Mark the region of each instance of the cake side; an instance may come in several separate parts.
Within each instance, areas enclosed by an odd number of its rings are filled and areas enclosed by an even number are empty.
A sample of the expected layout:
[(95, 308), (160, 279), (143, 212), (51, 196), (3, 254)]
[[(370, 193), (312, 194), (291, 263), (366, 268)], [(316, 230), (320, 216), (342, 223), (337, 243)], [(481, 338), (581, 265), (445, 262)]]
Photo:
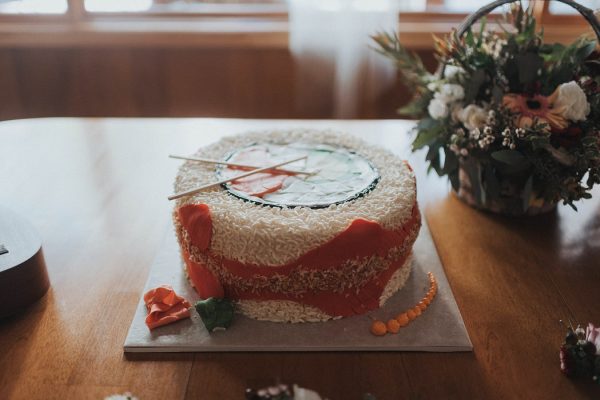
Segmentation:
[[(398, 231), (383, 230), (370, 239), (375, 231), (360, 232), (356, 240), (364, 242), (358, 251), (368, 255), (356, 257), (349, 248), (347, 254), (339, 255), (339, 251), (325, 245), (324, 253), (338, 254), (338, 257), (331, 257), (323, 263), (306, 263), (312, 257), (302, 257), (296, 262), (274, 268), (236, 264), (233, 269), (226, 259), (211, 256), (209, 252), (200, 252), (195, 246), (184, 247), (182, 253), (190, 279), (202, 297), (225, 297), (238, 302), (250, 301), (251, 303), (281, 301), (287, 304), (294, 303), (297, 308), (308, 309), (307, 314), (288, 315), (286, 321), (304, 320), (310, 321), (315, 319), (315, 310), (319, 310), (321, 320), (362, 314), (379, 307), (394, 293), (401, 289), (405, 281), (397, 276), (408, 277), (410, 266), (408, 261), (421, 224), (419, 209), (415, 206), (412, 219)], [(316, 249), (315, 254), (322, 254), (322, 249)], [(271, 319), (262, 317), (270, 320), (279, 321), (281, 317)], [(248, 305), (241, 310), (249, 310)]]

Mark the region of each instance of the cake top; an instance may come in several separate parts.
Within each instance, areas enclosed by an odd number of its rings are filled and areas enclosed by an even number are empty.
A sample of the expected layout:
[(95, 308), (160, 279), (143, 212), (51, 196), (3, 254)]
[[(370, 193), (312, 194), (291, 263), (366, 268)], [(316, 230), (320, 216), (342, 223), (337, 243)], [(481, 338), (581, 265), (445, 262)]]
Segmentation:
[[(367, 159), (353, 151), (331, 145), (299, 142), (291, 143), (278, 143), (260, 142), (234, 150), (230, 155), (226, 157), (226, 161), (246, 165), (270, 165), (303, 156), (307, 157), (285, 166), (286, 170), (310, 172), (309, 174), (277, 173), (261, 173), (224, 184), (225, 189), (233, 195), (245, 200), (265, 205), (288, 207), (300, 206), (318, 208), (353, 200), (367, 193), (374, 188), (379, 178), (379, 174), (375, 168)], [(222, 167), (216, 169), (216, 178), (220, 180), (233, 177), (240, 174), (240, 168)]]
[[(241, 156), (257, 146), (270, 151), (278, 151), (280, 146), (307, 146), (310, 152), (324, 149), (328, 156), (339, 157), (334, 168), (343, 167), (340, 181), (346, 183), (349, 188), (317, 196), (309, 192), (310, 199), (303, 205), (299, 205), (302, 196), (284, 190), (278, 194), (277, 207), (265, 205), (266, 201), (274, 198), (263, 193), (251, 199), (252, 188), (242, 193), (233, 193), (234, 185), (215, 187), (191, 196), (181, 198), (176, 201), (175, 210), (188, 204), (205, 204), (210, 210), (213, 229), (210, 246), (212, 253), (245, 263), (269, 266), (283, 265), (331, 239), (344, 230), (357, 218), (375, 222), (387, 229), (400, 229), (411, 217), (416, 201), (416, 189), (414, 176), (408, 164), (385, 149), (368, 144), (354, 136), (328, 131), (297, 129), (295, 130), (254, 132), (228, 137), (195, 152), (196, 157), (225, 160), (236, 155)], [(211, 165), (188, 161), (181, 166), (175, 182), (175, 192), (183, 192), (217, 180), (218, 171)], [(312, 168), (310, 154), (305, 164), (291, 164), (281, 168)], [(360, 171), (355, 182), (349, 177), (343, 177), (349, 171)], [(308, 176), (303, 183), (311, 182)], [(290, 196), (281, 200), (282, 195)]]

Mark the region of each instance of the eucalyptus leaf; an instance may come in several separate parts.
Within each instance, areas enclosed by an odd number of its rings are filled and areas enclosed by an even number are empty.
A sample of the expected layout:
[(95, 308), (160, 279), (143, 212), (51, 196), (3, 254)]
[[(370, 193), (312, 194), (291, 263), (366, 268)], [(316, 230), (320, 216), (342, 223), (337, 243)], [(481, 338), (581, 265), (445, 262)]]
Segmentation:
[(430, 160), (430, 167), (434, 169), (439, 176), (443, 176), (444, 174), (443, 169), (442, 169), (439, 157)]
[(449, 149), (445, 147), (444, 146), (445, 156), (443, 171), (445, 174), (449, 174), (453, 171), (455, 171), (458, 167), (458, 157)]
[(451, 185), (454, 190), (454, 191), (458, 192), (460, 187), (460, 181), (458, 175), (458, 169), (455, 170), (447, 174), (450, 181)]
[(506, 164), (515, 166), (520, 164), (526, 161), (525, 156), (521, 152), (514, 150), (500, 150), (492, 153), (491, 157), (496, 160), (502, 162)]
[(468, 104), (473, 103), (486, 79), (486, 74), (484, 69), (476, 69), (472, 75), (470, 80), (466, 83), (465, 94), (465, 103)]
[(497, 104), (502, 104), (502, 100), (504, 95), (504, 92), (502, 88), (496, 85), (494, 85), (492, 89), (492, 95), (493, 101)]
[(435, 143), (430, 146), (426, 156), (426, 161), (431, 161), (439, 158), (440, 154), (439, 155), (440, 149), (440, 145), (437, 143)]
[(497, 199), (500, 194), (500, 184), (496, 176), (494, 168), (492, 165), (489, 164), (484, 167), (484, 183), (485, 189), (491, 199)]
[(441, 124), (435, 124), (428, 128), (425, 129), (418, 127), (418, 133), (414, 140), (412, 144), (413, 150), (417, 150), (434, 142), (439, 136), (443, 128)]
[(576, 50), (574, 58), (575, 58), (574, 62), (576, 63), (580, 63), (584, 60), (595, 50), (596, 46), (596, 41), (594, 40), (587, 40), (583, 41), (582, 46), (580, 47)]
[(520, 83), (525, 84), (533, 83), (538, 77), (538, 72), (543, 66), (544, 60), (538, 54), (530, 52), (526, 52), (528, 53), (518, 54), (516, 57), (517, 66), (518, 70), (518, 74)]
[(522, 211), (525, 212), (528, 210), (533, 189), (533, 175), (531, 175), (527, 180), (523, 188), (522, 195)]

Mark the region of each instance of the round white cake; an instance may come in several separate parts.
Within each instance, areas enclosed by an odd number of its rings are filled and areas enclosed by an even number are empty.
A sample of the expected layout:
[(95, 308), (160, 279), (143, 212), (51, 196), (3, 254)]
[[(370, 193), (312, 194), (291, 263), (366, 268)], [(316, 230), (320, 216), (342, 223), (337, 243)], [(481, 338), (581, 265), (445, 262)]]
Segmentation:
[[(319, 321), (361, 314), (378, 307), (403, 286), (410, 273), (411, 249), (420, 228), (420, 215), (416, 200), (415, 177), (409, 165), (388, 151), (368, 144), (352, 136), (328, 131), (290, 130), (249, 133), (225, 138), (196, 152), (194, 156), (243, 164), (264, 166), (304, 156), (302, 160), (280, 167), (301, 173), (274, 171), (242, 179), (177, 200), (173, 215), (174, 223), (188, 274), (200, 297), (226, 297), (235, 302), (240, 312), (257, 319), (294, 322)], [(175, 184), (175, 192), (182, 192), (243, 172), (238, 169), (188, 161), (179, 170)]]

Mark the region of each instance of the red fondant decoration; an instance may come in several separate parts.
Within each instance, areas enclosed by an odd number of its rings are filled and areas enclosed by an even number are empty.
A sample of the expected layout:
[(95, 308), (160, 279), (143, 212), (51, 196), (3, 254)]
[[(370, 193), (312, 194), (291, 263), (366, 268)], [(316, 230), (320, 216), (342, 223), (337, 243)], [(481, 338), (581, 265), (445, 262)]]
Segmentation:
[(199, 295), (203, 300), (211, 297), (220, 298), (224, 298), (224, 288), (216, 277), (204, 265), (191, 261), (186, 251), (184, 257), (189, 277)]
[(179, 220), (188, 233), (192, 244), (196, 246), (199, 250), (204, 251), (208, 249), (210, 245), (212, 234), (212, 222), (209, 207), (205, 204), (199, 204), (195, 205), (185, 205), (178, 209), (178, 214)]
[(247, 177), (236, 180), (231, 183), (231, 187), (252, 196), (255, 196), (261, 198), (265, 195), (279, 190), (282, 186), (284, 181), (288, 176), (280, 173), (273, 174), (269, 173), (259, 173)]
[(384, 258), (392, 247), (401, 245), (415, 225), (420, 222), (420, 212), (415, 204), (411, 218), (400, 230), (387, 230), (375, 222), (359, 219), (353, 221), (347, 229), (324, 244), (308, 252), (289, 264), (269, 267), (243, 263), (209, 254), (218, 264), (222, 264), (228, 271), (237, 276), (248, 279), (259, 275), (269, 277), (275, 275), (288, 275), (301, 264), (303, 269), (313, 269), (318, 270), (335, 268), (347, 260), (369, 257), (375, 254)]
[(189, 302), (176, 294), (172, 287), (168, 285), (163, 285), (150, 290), (144, 294), (144, 300), (148, 313), (145, 321), (149, 329), (151, 330), (161, 326), (175, 322), (178, 320), (190, 317), (189, 309), (191, 306)]
[[(224, 267), (232, 274), (241, 278), (250, 279), (262, 276), (270, 277), (276, 274), (287, 276), (296, 268), (311, 269), (329, 269), (338, 267), (348, 260), (368, 257), (375, 254), (385, 257), (391, 249), (404, 243), (408, 235), (420, 222), (420, 213), (416, 203), (413, 208), (411, 217), (398, 231), (387, 230), (375, 222), (359, 219), (353, 221), (347, 229), (319, 247), (308, 252), (293, 262), (286, 265), (271, 267), (245, 264), (208, 253), (209, 257), (218, 264)], [(220, 293), (220, 298), (225, 291), (228, 297), (234, 299), (273, 300), (291, 300), (316, 307), (333, 316), (348, 316), (363, 313), (379, 307), (379, 298), (394, 272), (403, 266), (410, 251), (405, 254), (357, 292), (354, 288), (340, 293), (320, 291), (305, 294), (301, 297), (271, 292), (267, 290), (241, 292), (234, 287), (222, 286), (210, 271), (203, 266), (190, 261), (188, 254), (184, 254), (190, 277), (202, 298), (208, 293)]]
[[(253, 196), (262, 198), (266, 194), (274, 192), (278, 190), (282, 187), (284, 181), (290, 174), (283, 171), (272, 170), (268, 172), (256, 174), (231, 182), (231, 186), (235, 189)], [(268, 165), (273, 163), (269, 152), (264, 148), (255, 148), (250, 150), (246, 150), (236, 155), (231, 161), (244, 164), (253, 165)], [(240, 168), (231, 166), (227, 168), (236, 170)]]

